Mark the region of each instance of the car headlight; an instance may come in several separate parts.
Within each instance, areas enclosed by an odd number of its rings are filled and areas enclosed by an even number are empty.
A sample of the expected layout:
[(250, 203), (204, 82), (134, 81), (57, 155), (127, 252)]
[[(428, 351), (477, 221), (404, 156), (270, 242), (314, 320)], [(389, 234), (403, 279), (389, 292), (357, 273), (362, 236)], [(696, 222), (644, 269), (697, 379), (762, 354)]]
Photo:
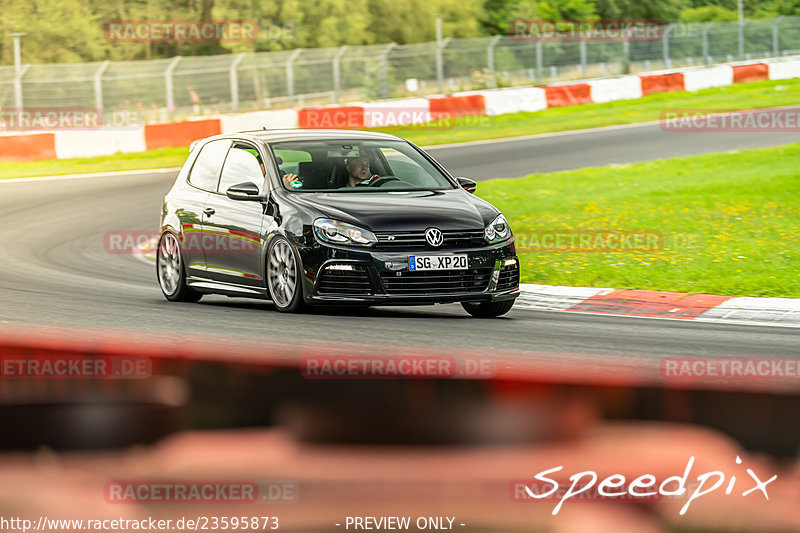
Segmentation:
[(321, 218), (314, 221), (314, 230), (317, 237), (324, 242), (335, 244), (363, 246), (371, 246), (377, 242), (377, 238), (371, 231), (340, 221), (325, 218)]
[(504, 216), (500, 213), (485, 229), (485, 239), (490, 243), (496, 243), (504, 241), (508, 239), (512, 236), (511, 230)]

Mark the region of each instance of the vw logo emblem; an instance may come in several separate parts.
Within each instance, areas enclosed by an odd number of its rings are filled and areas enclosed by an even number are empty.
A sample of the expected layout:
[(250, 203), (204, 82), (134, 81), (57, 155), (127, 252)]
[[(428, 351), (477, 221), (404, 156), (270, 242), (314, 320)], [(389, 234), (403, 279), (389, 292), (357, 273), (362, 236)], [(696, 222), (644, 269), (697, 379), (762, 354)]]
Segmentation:
[(438, 247), (442, 245), (443, 241), (443, 235), (441, 231), (437, 228), (430, 228), (425, 231), (425, 237), (428, 244), (434, 247)]

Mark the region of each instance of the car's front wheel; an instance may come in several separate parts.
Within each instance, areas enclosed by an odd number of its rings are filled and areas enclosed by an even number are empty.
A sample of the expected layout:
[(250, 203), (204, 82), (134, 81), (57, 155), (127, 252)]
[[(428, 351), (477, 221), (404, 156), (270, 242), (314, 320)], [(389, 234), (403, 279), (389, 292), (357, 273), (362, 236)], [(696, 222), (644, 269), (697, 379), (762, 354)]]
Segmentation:
[(514, 300), (503, 300), (505, 301), (493, 302), (484, 302), (480, 303), (472, 302), (461, 302), (462, 307), (472, 316), (480, 318), (494, 318), (505, 314), (511, 309), (514, 303)]
[(291, 244), (283, 237), (277, 236), (272, 239), (268, 250), (266, 271), (267, 283), (270, 297), (278, 311), (285, 312), (300, 312), (306, 307), (303, 298), (301, 267), (299, 259)]
[(196, 302), (201, 299), (202, 293), (195, 291), (187, 285), (186, 276), (179, 241), (173, 233), (164, 233), (161, 238), (157, 249), (156, 262), (159, 284), (164, 295), (169, 301), (190, 302)]

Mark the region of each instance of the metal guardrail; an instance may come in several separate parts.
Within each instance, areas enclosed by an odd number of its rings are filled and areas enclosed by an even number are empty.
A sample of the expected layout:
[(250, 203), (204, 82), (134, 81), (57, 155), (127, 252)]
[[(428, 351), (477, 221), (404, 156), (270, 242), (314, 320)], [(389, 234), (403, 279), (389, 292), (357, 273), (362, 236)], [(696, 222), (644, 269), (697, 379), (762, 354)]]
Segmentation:
[(393, 44), (170, 58), (157, 60), (66, 64), (26, 64), (17, 72), (13, 66), (0, 66), (0, 107), (62, 107), (102, 109), (106, 123), (161, 122), (203, 114), (327, 104), (500, 87), (535, 84), (746, 59), (779, 57), (800, 49), (800, 17), (745, 20), (741, 28), (737, 22), (668, 25), (659, 40), (620, 42), (534, 42), (500, 36), (398, 45)]

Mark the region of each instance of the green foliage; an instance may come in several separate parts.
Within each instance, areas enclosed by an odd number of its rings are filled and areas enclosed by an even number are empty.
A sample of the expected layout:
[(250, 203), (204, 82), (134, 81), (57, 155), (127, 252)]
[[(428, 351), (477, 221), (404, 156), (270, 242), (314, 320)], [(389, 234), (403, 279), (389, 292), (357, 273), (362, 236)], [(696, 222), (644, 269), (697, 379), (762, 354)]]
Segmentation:
[[(13, 63), (12, 32), (23, 32), (23, 63), (53, 63), (147, 59), (183, 56), (372, 44), (395, 42), (401, 44), (433, 41), (437, 14), (442, 17), (444, 36), (454, 38), (507, 34), (513, 19), (652, 19), (668, 21), (700, 22), (736, 20), (736, 0), (364, 0), (3, 0), (0, 15), (0, 65)], [(258, 21), (259, 33), (256, 42), (216, 43), (130, 43), (108, 42), (103, 34), (103, 23), (112, 20), (177, 20), (216, 19), (250, 19)], [(749, 18), (783, 15), (800, 15), (800, 0), (744, 0), (744, 15)]]
[(688, 22), (713, 22), (736, 21), (738, 17), (737, 11), (732, 11), (720, 6), (713, 5), (696, 8), (688, 8), (681, 11), (680, 16), (681, 21)]

